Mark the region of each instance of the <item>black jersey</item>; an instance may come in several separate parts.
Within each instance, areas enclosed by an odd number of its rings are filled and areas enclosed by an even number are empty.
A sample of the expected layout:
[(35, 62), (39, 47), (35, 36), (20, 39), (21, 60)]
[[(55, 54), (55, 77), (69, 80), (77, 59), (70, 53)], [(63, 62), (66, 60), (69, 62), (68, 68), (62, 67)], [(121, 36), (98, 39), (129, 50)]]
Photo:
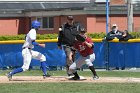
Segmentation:
[(73, 44), (75, 40), (75, 35), (76, 37), (77, 33), (78, 35), (81, 28), (81, 25), (79, 23), (75, 23), (72, 25), (68, 25), (70, 24), (66, 23), (62, 25), (59, 29), (60, 29), (58, 39), (58, 46), (61, 46), (63, 44), (64, 45), (73, 46)]

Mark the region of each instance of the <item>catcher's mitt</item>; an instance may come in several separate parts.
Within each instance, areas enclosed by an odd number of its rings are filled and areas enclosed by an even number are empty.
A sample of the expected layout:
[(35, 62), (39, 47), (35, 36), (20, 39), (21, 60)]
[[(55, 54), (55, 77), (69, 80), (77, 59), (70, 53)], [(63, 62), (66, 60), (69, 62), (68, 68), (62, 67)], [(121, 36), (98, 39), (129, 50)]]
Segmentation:
[(85, 37), (82, 36), (78, 34), (77, 36), (76, 34), (76, 39), (79, 41), (84, 42), (85, 41)]

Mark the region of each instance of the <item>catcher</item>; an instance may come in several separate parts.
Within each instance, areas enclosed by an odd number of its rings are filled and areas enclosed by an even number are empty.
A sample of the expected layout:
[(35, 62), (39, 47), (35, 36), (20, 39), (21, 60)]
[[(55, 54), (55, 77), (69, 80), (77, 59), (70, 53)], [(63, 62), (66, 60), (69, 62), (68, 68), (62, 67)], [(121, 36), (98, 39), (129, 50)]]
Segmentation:
[(76, 36), (76, 40), (77, 39), (74, 44), (74, 48), (79, 52), (81, 56), (69, 67), (69, 71), (70, 75), (72, 72), (74, 75), (75, 76), (69, 79), (72, 80), (79, 80), (80, 78), (80, 77), (77, 72), (76, 69), (78, 69), (83, 65), (85, 64), (88, 65), (89, 69), (91, 70), (93, 74), (93, 78), (94, 80), (99, 79), (98, 75), (97, 75), (94, 67), (92, 63), (95, 59), (95, 55), (93, 49), (94, 46), (92, 41), (91, 38), (86, 35), (86, 31), (85, 29), (81, 29), (80, 34)]

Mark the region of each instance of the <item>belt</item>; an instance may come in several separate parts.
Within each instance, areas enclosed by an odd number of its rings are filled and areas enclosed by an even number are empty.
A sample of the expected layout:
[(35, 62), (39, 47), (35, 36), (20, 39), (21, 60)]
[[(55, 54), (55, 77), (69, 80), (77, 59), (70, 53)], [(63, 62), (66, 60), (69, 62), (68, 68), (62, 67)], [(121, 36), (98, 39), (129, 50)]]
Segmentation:
[(32, 48), (24, 47), (23, 48), (23, 49), (27, 48), (30, 49)]

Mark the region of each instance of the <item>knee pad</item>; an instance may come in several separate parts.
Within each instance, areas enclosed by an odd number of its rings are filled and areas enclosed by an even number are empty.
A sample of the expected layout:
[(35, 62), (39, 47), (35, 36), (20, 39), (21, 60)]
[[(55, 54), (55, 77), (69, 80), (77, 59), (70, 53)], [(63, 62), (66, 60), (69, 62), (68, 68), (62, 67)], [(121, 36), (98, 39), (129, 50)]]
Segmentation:
[(46, 61), (46, 58), (43, 54), (40, 59), (41, 63), (42, 62)]

